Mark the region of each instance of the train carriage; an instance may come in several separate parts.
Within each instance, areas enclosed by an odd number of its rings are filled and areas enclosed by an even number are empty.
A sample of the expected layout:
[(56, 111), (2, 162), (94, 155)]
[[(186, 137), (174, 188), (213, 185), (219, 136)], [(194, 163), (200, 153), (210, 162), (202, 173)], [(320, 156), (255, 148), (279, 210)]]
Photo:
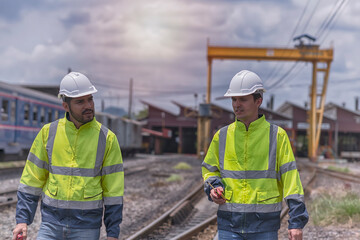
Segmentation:
[(12, 158), (25, 158), (35, 137), (43, 125), (47, 123), (55, 120), (64, 116), (64, 110), (61, 103), (61, 100), (51, 95), (18, 86), (0, 82), (0, 102), (1, 106), (0, 129), (0, 161), (8, 160)]
[(142, 146), (142, 139), (141, 130), (143, 124), (135, 120), (128, 119), (110, 114), (101, 112), (96, 112), (96, 120), (100, 122), (106, 126), (111, 130), (112, 130), (117, 137), (123, 156), (133, 156), (137, 152), (141, 150)]
[[(61, 100), (54, 96), (34, 90), (18, 86), (0, 82), (0, 102), (1, 106), (0, 129), (0, 161), (4, 161), (16, 159), (25, 159), (31, 146), (33, 141), (43, 125), (58, 119), (64, 117), (65, 112), (62, 106)], [(141, 130), (142, 126), (138, 121), (132, 120), (101, 112), (96, 112), (96, 119), (114, 132), (118, 139), (123, 155), (132, 155), (141, 149), (142, 145), (142, 139)]]

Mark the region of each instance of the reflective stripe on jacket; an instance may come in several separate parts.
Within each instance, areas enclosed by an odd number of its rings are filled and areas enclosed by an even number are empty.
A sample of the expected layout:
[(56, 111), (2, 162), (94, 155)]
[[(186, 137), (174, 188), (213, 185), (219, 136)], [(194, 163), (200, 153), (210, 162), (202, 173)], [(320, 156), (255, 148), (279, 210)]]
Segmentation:
[(205, 183), (205, 191), (208, 187), (206, 181), (219, 186), (223, 186), (225, 190), (225, 197), (230, 200), (219, 206), (218, 215), (218, 223), (219, 229), (241, 232), (273, 231), (278, 229), (280, 225), (280, 221), (279, 217), (282, 206), (282, 199), (294, 199), (303, 203), (304, 197), (303, 190), (290, 143), (286, 133), (283, 129), (266, 121), (264, 115), (250, 124), (248, 130), (242, 122), (237, 121), (219, 130), (215, 135), (211, 143), (206, 156), (202, 165), (202, 173)]
[(124, 180), (123, 166), (120, 148), (116, 137), (113, 133), (94, 119), (90, 122), (83, 125), (78, 129), (66, 117), (43, 127), (35, 139), (30, 151), (20, 182), (18, 195), (19, 199), (17, 214), (17, 222), (28, 222), (28, 217), (35, 213), (28, 213), (26, 206), (32, 203), (26, 199), (41, 195), (42, 199), (42, 219), (56, 224), (78, 228), (97, 228), (101, 226), (103, 212), (101, 208), (105, 205), (104, 221), (107, 229), (108, 235), (117, 238), (119, 234), (119, 225), (122, 219)]

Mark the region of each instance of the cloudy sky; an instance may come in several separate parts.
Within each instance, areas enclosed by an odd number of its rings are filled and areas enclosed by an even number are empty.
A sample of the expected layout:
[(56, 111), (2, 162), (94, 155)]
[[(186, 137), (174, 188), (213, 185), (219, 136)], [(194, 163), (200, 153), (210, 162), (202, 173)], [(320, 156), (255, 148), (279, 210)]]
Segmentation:
[[(87, 74), (100, 91), (96, 96), (98, 109), (100, 105), (99, 99), (105, 99), (105, 106), (118, 105), (128, 110), (129, 80), (134, 80), (134, 109), (139, 110), (144, 107), (138, 100), (149, 101), (167, 109), (177, 107), (170, 104), (171, 99), (191, 107), (205, 99), (207, 79), (207, 62), (206, 58), (207, 40), (211, 45), (222, 46), (259, 47), (294, 47), (295, 43), (291, 40), (300, 34), (307, 33), (317, 38), (316, 42), (322, 49), (334, 47), (334, 60), (331, 66), (330, 81), (326, 101), (341, 104), (346, 103), (346, 107), (353, 109), (356, 96), (360, 96), (360, 15), (360, 2), (353, 0), (270, 0), (266, 1), (206, 0), (108, 0), (98, 1), (92, 0), (64, 1), (48, 0), (0, 0), (0, 81), (17, 84), (58, 85), (68, 68)], [(232, 77), (241, 70), (248, 69), (258, 73), (268, 89), (264, 99), (266, 105), (270, 95), (274, 96), (276, 109), (286, 100), (302, 105), (309, 100), (312, 64), (288, 62), (214, 60), (213, 65), (212, 101), (217, 104), (230, 107), (230, 100), (214, 100), (224, 94)]]

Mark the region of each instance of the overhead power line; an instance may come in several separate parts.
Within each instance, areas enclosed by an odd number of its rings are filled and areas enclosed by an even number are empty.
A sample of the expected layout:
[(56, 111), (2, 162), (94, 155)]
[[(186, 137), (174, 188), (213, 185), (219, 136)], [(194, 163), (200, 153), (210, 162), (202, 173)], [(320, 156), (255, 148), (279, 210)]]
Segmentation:
[[(335, 4), (333, 8), (324, 20), (318, 30), (315, 36), (317, 36), (315, 38), (319, 40), (323, 35), (325, 33), (326, 33), (325, 37), (321, 43), (322, 43), (330, 32), (330, 31), (334, 26), (336, 17), (340, 15), (339, 14), (342, 9), (344, 9), (345, 3), (347, 3), (347, 0), (341, 0), (341, 3), (340, 1)], [(286, 72), (283, 76), (273, 83), (271, 88), (272, 90), (273, 86), (279, 86), (281, 82), (282, 83), (286, 82), (286, 81), (285, 77), (289, 76), (292, 70), (294, 70), (294, 65), (290, 70)], [(319, 2), (320, 1), (318, 1), (309, 19), (304, 28), (303, 32), (305, 32), (305, 30), (313, 16), (318, 6)], [(308, 1), (307, 5), (310, 2)]]
[[(310, 0), (308, 0), (303, 11), (302, 12), (299, 19), (298, 20), (294, 29), (286, 45), (286, 47), (289, 47), (290, 43), (292, 42), (294, 37), (297, 30), (300, 25), (301, 21), (302, 21), (309, 6)], [(285, 65), (283, 62), (282, 63), (278, 63), (273, 69), (267, 77), (266, 79), (272, 79), (275, 75), (276, 77), (281, 70), (282, 70)]]
[(302, 30), (301, 33), (306, 33), (306, 30), (314, 15), (319, 5), (320, 1), (321, 0), (318, 0), (309, 17)]
[(278, 86), (293, 70), (297, 65), (300, 62), (296, 61), (290, 69), (279, 79), (268, 88), (268, 90), (270, 90)]
[(346, 1), (347, 0), (341, 0), (341, 2), (335, 6), (332, 10), (330, 14), (327, 16), (322, 24), (315, 35), (316, 38), (319, 39), (320, 39), (326, 30), (330, 28), (329, 27), (332, 22), (335, 18)]
[[(195, 92), (205, 91), (205, 87), (201, 86), (197, 87), (193, 87), (193, 86), (183, 89), (179, 89), (179, 87), (177, 86), (171, 86), (167, 87), (170, 89), (150, 89), (150, 88), (135, 86), (134, 84), (133, 90), (134, 88), (134, 92), (138, 95), (139, 92), (145, 93), (160, 94), (192, 94)], [(129, 87), (118, 84), (102, 83), (96, 83), (96, 86), (102, 86), (102, 87), (114, 89), (118, 90), (129, 91)]]
[(329, 13), (330, 14), (327, 14), (325, 19), (323, 21), (319, 28), (315, 34), (315, 37), (318, 38), (321, 31), (322, 32), (324, 29), (326, 24), (329, 20), (333, 13), (333, 11), (334, 13), (337, 7), (337, 4), (335, 4)]
[[(359, 82), (360, 80), (360, 78), (348, 78), (350, 79), (336, 80), (331, 80), (328, 82), (333, 84), (332, 85), (347, 83), (352, 82)], [(299, 84), (294, 84), (286, 85), (287, 88), (297, 88), (305, 86), (309, 86), (312, 84), (310, 83), (297, 83)], [(348, 85), (349, 87), (353, 87), (354, 86)]]
[[(337, 14), (334, 18), (334, 19), (328, 28), (328, 30), (324, 36), (321, 42), (321, 44), (323, 43), (328, 36), (328, 35), (331, 31), (335, 25), (336, 22), (338, 18), (339, 14)], [(345, 7), (348, 2), (348, 1), (345, 0), (344, 4), (342, 6), (339, 10), (338, 13), (340, 13), (344, 8), (345, 10)]]

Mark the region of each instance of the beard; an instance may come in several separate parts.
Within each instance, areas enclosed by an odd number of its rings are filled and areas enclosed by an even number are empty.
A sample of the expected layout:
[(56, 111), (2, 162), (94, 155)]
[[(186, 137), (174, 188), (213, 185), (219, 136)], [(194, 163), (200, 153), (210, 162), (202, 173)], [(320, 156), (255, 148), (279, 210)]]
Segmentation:
[(69, 108), (70, 113), (73, 118), (78, 122), (82, 123), (83, 124), (87, 123), (93, 120), (94, 116), (94, 110), (92, 109), (86, 109), (80, 114), (75, 113)]

